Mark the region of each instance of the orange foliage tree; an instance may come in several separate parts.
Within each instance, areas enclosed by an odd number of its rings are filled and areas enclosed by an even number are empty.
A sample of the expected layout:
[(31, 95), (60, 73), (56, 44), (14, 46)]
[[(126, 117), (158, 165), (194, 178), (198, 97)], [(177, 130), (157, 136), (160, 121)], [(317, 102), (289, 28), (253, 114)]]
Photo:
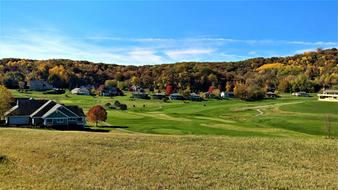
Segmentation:
[(101, 106), (99, 105), (97, 105), (93, 107), (88, 111), (87, 116), (87, 118), (89, 122), (95, 122), (97, 128), (97, 126), (98, 122), (102, 121), (106, 121), (107, 119), (107, 113), (105, 109)]

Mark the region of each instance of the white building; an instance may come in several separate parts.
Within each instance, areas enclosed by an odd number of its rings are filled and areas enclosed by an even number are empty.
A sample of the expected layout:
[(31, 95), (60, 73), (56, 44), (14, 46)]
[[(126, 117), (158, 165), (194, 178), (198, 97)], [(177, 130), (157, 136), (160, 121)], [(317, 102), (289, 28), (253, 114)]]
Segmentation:
[(291, 94), (294, 96), (301, 97), (309, 97), (309, 94), (305, 92), (295, 92)]
[(86, 88), (80, 87), (82, 88), (75, 88), (72, 90), (71, 91), (72, 94), (83, 95), (90, 95), (90, 93), (88, 89)]
[(338, 102), (338, 90), (324, 90), (322, 94), (318, 94), (318, 100), (321, 101), (325, 101)]

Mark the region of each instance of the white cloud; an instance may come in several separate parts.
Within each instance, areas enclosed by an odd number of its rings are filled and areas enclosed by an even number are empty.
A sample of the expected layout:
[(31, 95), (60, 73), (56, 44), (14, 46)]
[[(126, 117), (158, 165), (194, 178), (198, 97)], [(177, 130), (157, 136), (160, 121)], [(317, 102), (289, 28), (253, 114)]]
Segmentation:
[(246, 40), (239, 39), (223, 38), (204, 38), (206, 37), (200, 38), (180, 38), (176, 39), (170, 38), (125, 38), (106, 36), (94, 36), (92, 37), (88, 37), (88, 39), (97, 40), (103, 40), (120, 41), (141, 42), (170, 42), (168, 41), (175, 42), (216, 42), (233, 43), (237, 43), (252, 44), (250, 45), (257, 44), (277, 44), (304, 45), (325, 46), (337, 46), (338, 42), (326, 41), (297, 41), (275, 40), (254, 40), (250, 39)]
[[(302, 48), (322, 46), (337, 46), (336, 42), (322, 42), (284, 41), (262, 40), (245, 40), (221, 38), (183, 38), (179, 39), (165, 38), (129, 38), (102, 36), (82, 37), (70, 37), (56, 30), (51, 29), (41, 30), (38, 29), (28, 30), (23, 29), (14, 31), (9, 34), (0, 36), (0, 58), (11, 57), (34, 59), (44, 59), (61, 58), (79, 60), (86, 60), (96, 62), (112, 63), (130, 65), (139, 65), (167, 63), (185, 61), (230, 61), (241, 60), (258, 55), (254, 48), (252, 51), (243, 51), (243, 45), (250, 45), (250, 48), (256, 47), (251, 45), (292, 44), (298, 47)], [(302, 53), (307, 50), (297, 50), (297, 53)], [(231, 48), (228, 53), (224, 52), (227, 48)]]
[(133, 64), (137, 65), (150, 64), (158, 64), (167, 61), (156, 55), (156, 51), (149, 50), (149, 48), (122, 47), (108, 46), (103, 46), (82, 42), (82, 41), (54, 34), (40, 35), (42, 34), (29, 34), (18, 34), (14, 37), (10, 37), (2, 38), (0, 42), (0, 58), (10, 57), (14, 57), (32, 59), (49, 59), (60, 58), (80, 60), (86, 60), (95, 62), (99, 62), (123, 64)]
[(215, 50), (211, 49), (184, 49), (182, 50), (174, 50), (166, 51), (165, 53), (170, 57), (184, 56), (189, 55), (194, 55), (205, 54), (209, 54), (213, 52)]

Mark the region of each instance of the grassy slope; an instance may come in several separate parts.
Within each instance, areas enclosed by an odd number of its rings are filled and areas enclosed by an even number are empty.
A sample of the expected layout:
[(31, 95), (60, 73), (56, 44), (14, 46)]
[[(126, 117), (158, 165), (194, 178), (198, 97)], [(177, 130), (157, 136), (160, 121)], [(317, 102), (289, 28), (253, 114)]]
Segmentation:
[(308, 140), (291, 138), (231, 137), (181, 136), (168, 136), (154, 135), (111, 133), (65, 132), (58, 131), (23, 129), (0, 129), (0, 155), (6, 156), (9, 160), (0, 162), (0, 189), (131, 189), (160, 189), (164, 188), (177, 189), (217, 189), (221, 188), (236, 189), (338, 189), (338, 184), (336, 178), (337, 170), (336, 165), (337, 161), (336, 154), (337, 150), (336, 141), (314, 138)]
[[(183, 103), (182, 101), (174, 101), (170, 103), (165, 103), (161, 101), (151, 100), (139, 100), (133, 101), (129, 100), (129, 96), (112, 98), (106, 97), (101, 97), (79, 96), (68, 94), (67, 97), (64, 95), (45, 95), (35, 92), (31, 94), (23, 94), (12, 91), (16, 97), (29, 97), (53, 99), (62, 103), (78, 105), (87, 110), (92, 106), (98, 104), (103, 105), (108, 102), (113, 103), (116, 99), (129, 106), (129, 111), (109, 110), (107, 123), (102, 125), (128, 127), (127, 130), (135, 132), (159, 134), (185, 134), (241, 136), (283, 136), (309, 137), (315, 135), (325, 135), (325, 118), (330, 114), (331, 126), (338, 126), (338, 104), (329, 102), (319, 102), (315, 96), (310, 98), (299, 98), (286, 95), (277, 100), (267, 100), (255, 102), (246, 102), (234, 100), (196, 102)], [(333, 127), (336, 137), (338, 134), (337, 127)]]

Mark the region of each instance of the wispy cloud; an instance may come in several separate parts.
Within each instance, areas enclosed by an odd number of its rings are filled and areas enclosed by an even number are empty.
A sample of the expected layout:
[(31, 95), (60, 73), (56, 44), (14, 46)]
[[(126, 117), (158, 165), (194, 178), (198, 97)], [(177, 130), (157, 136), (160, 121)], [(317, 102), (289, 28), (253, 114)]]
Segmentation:
[(200, 55), (205, 54), (210, 54), (214, 52), (216, 50), (210, 49), (182, 49), (180, 50), (173, 50), (165, 51), (165, 54), (168, 56), (172, 59), (183, 59), (181, 60), (193, 59)]
[[(256, 56), (272, 56), (264, 52), (257, 47), (262, 49), (268, 46), (283, 47), (295, 46), (297, 48), (293, 50), (297, 53), (306, 49), (314, 47), (337, 47), (337, 42), (324, 42), (320, 41), (316, 42), (296, 41), (264, 40), (246, 40), (222, 38), (209, 38), (205, 37), (191, 38), (130, 38), (111, 36), (82, 36), (76, 37), (68, 36), (59, 31), (54, 29), (42, 30), (37, 29), (31, 30), (21, 29), (1, 36), (0, 41), (0, 58), (13, 57), (35, 59), (41, 59), (62, 58), (80, 60), (86, 60), (96, 62), (112, 63), (130, 65), (158, 64), (185, 61), (228, 61), (241, 60)], [(289, 51), (291, 54), (295, 52)]]
[(172, 41), (181, 42), (215, 42), (234, 43), (255, 44), (277, 44), (304, 45), (325, 46), (337, 46), (338, 42), (328, 41), (297, 41), (275, 40), (254, 40), (250, 39), (246, 40), (239, 39), (223, 38), (204, 38), (206, 37), (198, 38), (180, 38), (176, 39), (170, 38), (123, 38), (119, 37), (103, 36), (91, 36), (93, 37), (89, 37), (86, 39), (95, 40), (103, 40), (120, 41), (141, 42), (174, 42)]

